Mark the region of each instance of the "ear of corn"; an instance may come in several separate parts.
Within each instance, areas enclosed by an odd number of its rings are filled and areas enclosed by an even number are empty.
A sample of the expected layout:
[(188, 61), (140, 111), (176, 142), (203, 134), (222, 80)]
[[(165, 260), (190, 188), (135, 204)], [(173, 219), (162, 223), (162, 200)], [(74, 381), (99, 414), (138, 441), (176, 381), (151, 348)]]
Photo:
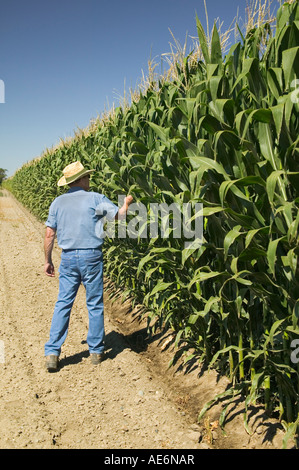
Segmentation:
[(195, 62), (188, 57), (177, 65), (176, 78), (159, 83), (158, 91), (152, 85), (129, 106), (116, 109), (108, 119), (53, 151), (48, 151), (39, 159), (21, 168), (7, 184), (21, 202), (42, 220), (46, 218), (49, 204), (59, 193), (56, 183), (64, 166), (77, 159), (98, 170), (92, 180), (92, 189), (102, 192), (115, 201), (120, 193), (130, 193), (144, 203), (200, 202), (203, 206), (205, 241), (200, 249), (185, 250), (183, 241), (174, 237), (149, 239), (113, 239), (106, 242), (105, 260), (108, 276), (149, 313), (149, 318), (174, 329), (180, 354), (186, 349), (192, 348), (196, 357), (231, 377), (232, 387), (224, 396), (218, 396), (202, 410), (201, 416), (216, 401), (233, 399), (238, 394), (245, 396), (246, 407), (263, 400), (267, 411), (276, 413), (286, 428), (286, 440), (296, 434), (299, 422), (298, 367), (290, 360), (292, 340), (299, 338), (298, 228), (299, 224), (299, 142), (298, 94), (295, 89), (296, 79), (299, 75), (299, 13), (298, 2), (283, 4), (278, 11), (275, 36), (267, 22), (249, 30), (241, 42), (234, 44), (223, 59), (218, 31), (214, 25), (210, 46), (199, 19), (197, 26), (203, 60)]

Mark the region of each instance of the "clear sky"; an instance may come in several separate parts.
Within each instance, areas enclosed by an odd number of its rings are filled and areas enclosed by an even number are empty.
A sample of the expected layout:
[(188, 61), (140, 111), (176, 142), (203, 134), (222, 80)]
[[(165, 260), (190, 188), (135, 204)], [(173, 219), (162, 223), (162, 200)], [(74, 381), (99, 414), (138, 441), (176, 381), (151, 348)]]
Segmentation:
[[(160, 64), (161, 54), (170, 52), (170, 43), (174, 44), (170, 31), (180, 43), (184, 44), (186, 36), (197, 36), (195, 13), (206, 27), (204, 0), (9, 0), (0, 0), (0, 99), (4, 91), (5, 102), (0, 102), (0, 167), (7, 169), (9, 177), (25, 163), (40, 155), (45, 149), (57, 144), (61, 138), (73, 136), (76, 129), (87, 127), (91, 119), (111, 108), (113, 102), (119, 106), (119, 96), (123, 96), (125, 87), (137, 88), (143, 69), (146, 74), (148, 58), (155, 57)], [(244, 20), (246, 5), (254, 0), (206, 0), (211, 30), (215, 17), (223, 21), (223, 30), (227, 29), (239, 10), (239, 17)], [(273, 0), (274, 9), (280, 4), (277, 0)]]

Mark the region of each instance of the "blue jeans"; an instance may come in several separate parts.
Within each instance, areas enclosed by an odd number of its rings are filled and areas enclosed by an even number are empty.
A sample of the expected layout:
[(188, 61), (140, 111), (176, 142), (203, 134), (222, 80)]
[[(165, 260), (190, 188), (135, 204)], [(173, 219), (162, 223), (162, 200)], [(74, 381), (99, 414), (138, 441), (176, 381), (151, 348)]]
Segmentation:
[(61, 347), (65, 340), (67, 335), (71, 310), (79, 287), (82, 282), (86, 290), (86, 301), (89, 318), (89, 326), (87, 338), (90, 353), (101, 353), (104, 349), (104, 316), (103, 293), (103, 257), (101, 249), (86, 249), (82, 250), (67, 250), (62, 252), (59, 273), (59, 290), (57, 302), (56, 302), (51, 325), (49, 341), (45, 345), (45, 356), (52, 354), (59, 356), (61, 351)]

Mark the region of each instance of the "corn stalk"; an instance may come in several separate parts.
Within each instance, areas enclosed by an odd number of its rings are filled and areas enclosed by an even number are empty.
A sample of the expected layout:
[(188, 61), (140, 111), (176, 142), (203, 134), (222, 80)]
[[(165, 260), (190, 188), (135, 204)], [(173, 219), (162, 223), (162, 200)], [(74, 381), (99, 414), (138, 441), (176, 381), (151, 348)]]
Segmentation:
[(64, 166), (77, 159), (97, 170), (92, 179), (92, 189), (101, 192), (116, 201), (119, 194), (130, 193), (149, 208), (151, 202), (168, 204), (186, 202), (203, 203), (204, 243), (200, 248), (185, 251), (184, 240), (174, 237), (171, 229), (169, 238), (106, 239), (105, 266), (113, 285), (125, 286), (125, 294), (144, 306), (150, 319), (156, 319), (159, 326), (171, 327), (176, 333), (177, 346), (183, 345), (179, 353), (192, 347), (199, 359), (231, 377), (232, 385), (230, 391), (205, 406), (200, 416), (217, 400), (231, 400), (241, 393), (245, 398), (247, 407), (262, 401), (269, 413), (277, 411), (286, 429), (286, 438), (295, 437), (298, 427), (298, 369), (290, 360), (290, 343), (299, 336), (298, 309), (299, 287), (298, 277), (299, 175), (298, 100), (294, 88), (299, 72), (299, 15), (298, 2), (283, 4), (278, 11), (275, 32), (268, 22), (255, 25), (223, 56), (220, 36), (215, 23), (209, 41), (198, 18), (197, 27), (201, 53), (196, 61), (189, 56), (177, 63), (173, 79), (160, 81), (158, 86), (150, 86), (136, 97), (130, 106), (120, 107), (104, 120), (94, 123), (89, 133), (82, 132), (72, 140), (44, 153), (41, 158), (23, 167), (6, 183), (20, 201), (42, 220), (46, 219), (49, 206), (54, 197), (61, 193), (56, 184)]

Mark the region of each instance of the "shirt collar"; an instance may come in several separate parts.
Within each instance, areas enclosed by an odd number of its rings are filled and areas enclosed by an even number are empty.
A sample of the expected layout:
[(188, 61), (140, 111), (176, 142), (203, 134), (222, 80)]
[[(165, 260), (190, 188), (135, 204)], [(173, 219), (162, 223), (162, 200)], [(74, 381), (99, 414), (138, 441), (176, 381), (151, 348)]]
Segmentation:
[(84, 191), (85, 190), (81, 187), (79, 186), (75, 186), (71, 188), (68, 190), (68, 193), (71, 193), (76, 192), (82, 190), (80, 191)]

